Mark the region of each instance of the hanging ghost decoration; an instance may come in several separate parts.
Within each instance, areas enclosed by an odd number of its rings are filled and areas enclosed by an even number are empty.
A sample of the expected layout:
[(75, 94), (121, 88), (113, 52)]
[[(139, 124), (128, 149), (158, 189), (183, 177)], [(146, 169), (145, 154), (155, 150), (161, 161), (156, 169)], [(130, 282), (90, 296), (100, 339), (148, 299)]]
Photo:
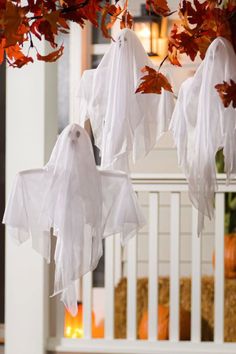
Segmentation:
[(231, 43), (226, 38), (218, 37), (212, 42), (207, 51), (205, 58), (201, 64), (193, 77), (188, 79), (182, 84), (172, 118), (170, 126), (177, 148), (179, 163), (185, 174), (189, 184), (189, 194), (192, 202), (199, 212), (198, 223), (198, 233), (200, 234), (204, 226), (204, 215), (212, 218), (214, 214), (214, 194), (217, 188), (215, 159), (217, 151), (223, 147), (225, 162), (225, 170), (228, 180), (236, 171), (236, 111), (232, 106), (225, 108), (215, 88), (216, 84), (222, 83), (231, 79), (236, 80), (236, 56)]
[(163, 90), (161, 95), (153, 94), (145, 94), (135, 93), (143, 74), (141, 70), (145, 65), (154, 67), (136, 34), (131, 29), (125, 29), (120, 32), (116, 42), (112, 43), (108, 51), (104, 56), (97, 69), (86, 71), (82, 77), (79, 87), (77, 98), (78, 115), (81, 125), (84, 125), (84, 121), (89, 117), (91, 124), (96, 144), (101, 152), (101, 164), (102, 168), (129, 171), (129, 157), (131, 157), (134, 163), (139, 159), (145, 156), (153, 147), (164, 131), (167, 131), (174, 106), (174, 102), (173, 93)]
[(38, 252), (50, 263), (51, 236), (56, 236), (56, 245), (54, 257), (55, 263), (55, 275), (54, 294), (61, 293), (61, 298), (65, 305), (74, 316), (77, 311), (77, 303), (75, 283), (81, 276), (95, 268), (102, 254), (102, 239), (107, 236), (120, 233), (122, 245), (144, 225), (144, 219), (130, 181), (127, 175), (122, 172), (107, 171), (98, 170), (95, 164), (91, 142), (85, 130), (75, 123), (65, 128), (59, 137), (54, 148), (49, 161), (43, 169), (23, 171), (16, 176), (5, 211), (3, 222), (10, 227), (10, 232), (17, 241), (21, 243), (32, 237), (32, 247)]

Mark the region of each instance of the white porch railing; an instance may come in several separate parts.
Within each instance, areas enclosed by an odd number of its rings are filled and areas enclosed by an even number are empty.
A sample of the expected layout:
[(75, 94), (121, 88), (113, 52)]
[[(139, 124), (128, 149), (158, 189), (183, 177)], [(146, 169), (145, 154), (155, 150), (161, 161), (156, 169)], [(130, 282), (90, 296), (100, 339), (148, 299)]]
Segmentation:
[[(192, 207), (192, 255), (191, 259), (192, 267), (191, 280), (192, 284), (191, 307), (191, 341), (179, 341), (179, 317), (180, 289), (179, 285), (180, 269), (180, 240), (181, 232), (180, 227), (181, 193), (187, 192), (188, 188), (186, 181), (182, 175), (152, 175), (136, 174), (132, 176), (134, 189), (138, 193), (146, 191), (149, 195), (148, 202), (149, 206), (148, 231), (149, 242), (148, 253), (148, 260), (149, 264), (148, 271), (149, 294), (148, 303), (148, 340), (140, 340), (136, 339), (136, 304), (137, 268), (137, 238), (131, 239), (128, 244), (127, 251), (127, 339), (114, 339), (114, 288), (122, 274), (121, 268), (122, 260), (120, 248), (117, 239), (111, 237), (105, 240), (105, 332), (104, 339), (93, 339), (91, 334), (92, 288), (92, 278), (90, 273), (83, 278), (84, 331), (84, 339), (68, 339), (61, 336), (63, 324), (63, 318), (58, 317), (57, 322), (59, 328), (56, 337), (48, 339), (47, 348), (51, 353), (102, 353), (159, 354), (166, 353), (171, 354), (175, 353), (188, 354), (209, 354), (236, 353), (236, 343), (224, 343), (224, 192), (236, 192), (236, 180), (232, 181), (228, 187), (225, 183), (225, 175), (218, 176), (218, 189), (215, 202), (215, 257), (214, 342), (201, 342), (201, 239), (197, 235), (197, 210)], [(158, 320), (157, 316), (158, 292), (158, 273), (159, 258), (158, 254), (159, 218), (160, 203), (159, 196), (161, 192), (170, 192), (170, 308), (169, 341), (157, 341), (157, 332)]]

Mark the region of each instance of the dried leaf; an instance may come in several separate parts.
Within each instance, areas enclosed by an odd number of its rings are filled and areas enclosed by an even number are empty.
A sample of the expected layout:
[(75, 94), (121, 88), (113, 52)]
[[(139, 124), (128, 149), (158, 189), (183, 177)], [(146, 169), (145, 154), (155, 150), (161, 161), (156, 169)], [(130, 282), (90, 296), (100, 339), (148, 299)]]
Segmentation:
[(159, 15), (166, 16), (169, 14), (170, 10), (169, 6), (168, 5), (167, 0), (146, 0), (146, 8), (150, 13), (151, 11)]
[(133, 26), (133, 17), (128, 10), (127, 11), (126, 9), (122, 15), (122, 16), (120, 24), (120, 29), (129, 28), (131, 29)]
[(189, 56), (192, 61), (194, 61), (198, 53), (203, 60), (207, 49), (214, 39), (220, 36), (232, 41), (232, 26), (230, 26), (228, 10), (218, 6), (218, 0), (206, 0), (202, 2), (198, 0), (182, 0), (179, 11), (179, 15), (181, 22), (179, 26), (174, 25), (170, 34), (169, 41), (169, 58), (172, 64), (179, 65), (180, 63), (178, 58), (180, 54), (185, 54)]
[(24, 55), (19, 45), (17, 43), (16, 45), (5, 48), (6, 55), (8, 59), (8, 62), (10, 66), (20, 68), (24, 66), (30, 62), (33, 63), (33, 58), (28, 56)]
[(143, 73), (148, 73), (140, 79), (142, 80), (142, 81), (138, 88), (137, 87), (136, 93), (140, 92), (141, 93), (150, 93), (161, 94), (163, 89), (173, 93), (172, 88), (168, 80), (163, 74), (148, 66), (145, 66), (142, 70)]
[(176, 37), (178, 32), (178, 27), (175, 23), (172, 28), (169, 36), (168, 45), (168, 57), (172, 65), (181, 66), (181, 64), (178, 57), (179, 55), (179, 54), (178, 50), (179, 46), (176, 41)]
[(217, 84), (215, 87), (225, 107), (229, 107), (232, 102), (233, 109), (234, 108), (236, 108), (236, 84), (231, 78), (230, 83), (223, 81), (223, 83), (221, 84)]
[(62, 44), (59, 49), (50, 53), (47, 55), (42, 55), (38, 53), (37, 54), (37, 59), (41, 61), (50, 62), (54, 62), (59, 58), (62, 56), (64, 50), (64, 46)]
[(107, 4), (106, 5), (103, 9), (102, 12), (101, 29), (103, 34), (105, 38), (109, 38), (112, 39), (111, 35), (110, 35), (109, 31), (116, 21), (118, 17), (123, 11), (123, 9), (119, 6)]

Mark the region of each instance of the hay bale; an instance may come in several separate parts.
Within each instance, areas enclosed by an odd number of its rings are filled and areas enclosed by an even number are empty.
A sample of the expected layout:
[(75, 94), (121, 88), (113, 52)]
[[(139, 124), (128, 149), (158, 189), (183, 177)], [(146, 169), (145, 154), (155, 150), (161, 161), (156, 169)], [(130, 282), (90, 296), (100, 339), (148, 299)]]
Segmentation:
[[(202, 279), (202, 296), (201, 300), (202, 308), (202, 341), (213, 341), (214, 317), (214, 277), (204, 276)], [(225, 332), (225, 342), (236, 342), (236, 279), (225, 279)], [(115, 291), (115, 338), (126, 338), (126, 306), (127, 282), (126, 278), (123, 278), (118, 285)], [(137, 328), (144, 310), (147, 309), (148, 303), (148, 278), (137, 279)], [(191, 311), (191, 278), (180, 278), (180, 304), (182, 308), (188, 311)], [(159, 290), (159, 304), (169, 305), (169, 277), (160, 277), (158, 282)]]

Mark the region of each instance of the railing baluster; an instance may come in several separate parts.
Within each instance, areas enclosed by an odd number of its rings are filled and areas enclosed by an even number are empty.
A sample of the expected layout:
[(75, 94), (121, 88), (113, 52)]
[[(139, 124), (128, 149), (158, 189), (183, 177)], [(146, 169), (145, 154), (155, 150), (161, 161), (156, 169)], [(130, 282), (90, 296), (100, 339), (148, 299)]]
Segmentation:
[(214, 293), (215, 298), (214, 303), (214, 341), (218, 343), (224, 342), (224, 193), (216, 193), (215, 198), (215, 289)]
[(170, 323), (169, 327), (170, 337), (169, 335), (171, 341), (179, 341), (179, 298), (180, 300), (179, 291), (179, 268), (180, 268), (179, 264), (180, 242), (180, 193), (174, 191), (171, 195), (171, 233), (170, 238), (171, 236), (170, 253)]
[(111, 236), (105, 239), (105, 339), (113, 339), (114, 337), (114, 238), (115, 237)]
[(198, 211), (192, 206), (192, 269), (191, 292), (191, 342), (201, 342), (201, 234), (199, 237), (197, 233), (197, 229)]
[(92, 331), (91, 332), (92, 326), (92, 272), (90, 272), (83, 276), (83, 322), (84, 338), (86, 339), (90, 339)]
[(159, 194), (150, 192), (149, 197), (149, 251), (148, 256), (149, 260), (149, 268), (148, 272), (149, 274), (148, 297), (148, 336), (149, 340), (157, 340), (158, 316), (158, 239), (159, 205)]
[(122, 251), (120, 239), (120, 235), (118, 234), (116, 235), (115, 236), (115, 284), (116, 286), (119, 282), (122, 276)]
[(128, 241), (127, 248), (128, 246), (127, 255), (127, 338), (132, 340), (136, 339), (136, 331), (137, 333), (136, 324), (136, 306), (137, 276), (137, 234), (133, 238)]

